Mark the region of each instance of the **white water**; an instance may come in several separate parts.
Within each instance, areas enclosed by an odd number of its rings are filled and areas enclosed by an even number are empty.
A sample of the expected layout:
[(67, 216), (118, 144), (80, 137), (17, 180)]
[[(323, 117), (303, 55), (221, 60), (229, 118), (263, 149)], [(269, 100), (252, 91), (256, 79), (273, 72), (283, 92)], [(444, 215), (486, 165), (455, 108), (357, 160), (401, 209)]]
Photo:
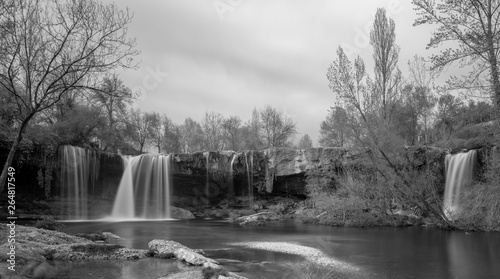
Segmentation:
[(205, 191), (204, 189), (206, 200), (207, 205), (209, 202), (209, 196), (210, 192), (209, 185), (209, 163), (210, 153), (208, 152), (204, 152), (203, 155), (206, 159), (206, 176)]
[(473, 176), (474, 166), (476, 161), (477, 153), (475, 150), (470, 150), (469, 152), (452, 155), (447, 155), (445, 164), (446, 166), (446, 180), (443, 209), (448, 218), (453, 219), (460, 210), (460, 206), (459, 202), (461, 189), (466, 183), (470, 182)]
[(234, 196), (234, 163), (235, 159), (239, 156), (238, 153), (234, 153), (230, 163), (229, 172), (229, 183), (228, 196), (230, 197)]
[(146, 154), (123, 160), (129, 160), (121, 180), (111, 216), (105, 219), (118, 220), (134, 220), (141, 219), (145, 220), (158, 219), (171, 219), (170, 206), (170, 179), (171, 181), (170, 166), (171, 156)]
[(248, 159), (248, 155), (249, 154), (245, 153), (245, 159), (247, 174), (248, 195), (249, 202), (249, 206), (252, 207), (253, 203), (253, 152), (251, 151), (249, 151), (250, 155), (250, 159), (249, 161)]
[(129, 218), (135, 216), (135, 210), (133, 205), (134, 203), (134, 198), (133, 183), (129, 183), (133, 181), (132, 170), (132, 157), (127, 157), (123, 156), (122, 158), (124, 166), (124, 171), (118, 188), (118, 192), (115, 198), (114, 202), (111, 216), (115, 218), (124, 219)]
[(95, 184), (99, 171), (99, 159), (95, 151), (87, 150), (83, 148), (71, 146), (62, 146), (59, 150), (60, 162), (61, 194), (62, 198), (67, 200), (66, 204), (63, 208), (63, 213), (68, 219), (83, 220), (88, 219), (88, 195), (90, 190), (93, 194)]

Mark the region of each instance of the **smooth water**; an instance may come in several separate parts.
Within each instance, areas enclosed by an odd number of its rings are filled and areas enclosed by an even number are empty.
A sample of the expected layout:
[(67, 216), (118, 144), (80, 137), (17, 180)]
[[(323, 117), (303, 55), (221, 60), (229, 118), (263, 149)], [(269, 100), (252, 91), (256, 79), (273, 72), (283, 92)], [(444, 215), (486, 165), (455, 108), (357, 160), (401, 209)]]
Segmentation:
[(62, 213), (70, 219), (85, 220), (88, 218), (88, 193), (93, 193), (95, 184), (99, 171), (99, 159), (96, 151), (88, 150), (83, 148), (66, 145), (60, 147), (59, 152), (61, 195), (64, 199), (68, 200), (67, 206), (64, 206)]
[(450, 219), (454, 219), (454, 215), (458, 214), (460, 210), (460, 196), (461, 188), (472, 180), (474, 172), (474, 168), (476, 161), (477, 153), (475, 150), (471, 150), (466, 153), (460, 153), (452, 155), (447, 155), (445, 160), (446, 170), (446, 181), (443, 205), (443, 211)]
[[(68, 233), (109, 231), (126, 239), (124, 244), (133, 248), (147, 249), (147, 242), (156, 238), (175, 240), (189, 247), (204, 249), (209, 257), (217, 260), (227, 269), (249, 278), (391, 278), (424, 278), (428, 279), (495, 278), (500, 274), (500, 233), (469, 233), (420, 227), (408, 228), (337, 228), (286, 222), (254, 227), (245, 227), (221, 221), (197, 221), (125, 222), (113, 223), (95, 222), (67, 223), (63, 231)], [(89, 278), (84, 276), (86, 270), (93, 273), (92, 278), (154, 278), (184, 268), (180, 264), (170, 260), (145, 259), (140, 261), (124, 262), (95, 262), (73, 263), (71, 270), (66, 273), (64, 278), (70, 279)], [(321, 265), (314, 262), (319, 257), (299, 256), (295, 251), (287, 252), (287, 245), (293, 247), (302, 247), (299, 252), (316, 249), (322, 253), (321, 257), (329, 259), (332, 264)], [(269, 243), (274, 246), (274, 250), (283, 250), (284, 252), (269, 251), (234, 245), (241, 242), (252, 243)], [(99, 277), (99, 270), (111, 276)]]
[(118, 189), (111, 214), (110, 219), (122, 220), (125, 219), (168, 219), (171, 217), (170, 210), (170, 193), (171, 175), (170, 171), (171, 155), (157, 155), (145, 154), (134, 157), (123, 157), (125, 168)]

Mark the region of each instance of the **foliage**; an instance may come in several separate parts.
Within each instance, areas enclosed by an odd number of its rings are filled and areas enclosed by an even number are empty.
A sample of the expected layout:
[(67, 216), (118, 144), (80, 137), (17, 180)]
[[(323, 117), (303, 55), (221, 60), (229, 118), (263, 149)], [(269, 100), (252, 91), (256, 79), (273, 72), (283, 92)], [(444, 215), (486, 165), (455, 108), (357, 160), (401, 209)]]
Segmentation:
[(461, 89), (471, 92), (477, 91), (490, 93), (486, 90), (491, 88), (491, 98), (495, 100), (497, 116), (498, 118), (500, 99), (500, 86), (498, 64), (498, 56), (500, 29), (497, 28), (500, 23), (500, 2), (495, 0), (475, 1), (464, 0), (452, 1), (413, 0), (417, 13), (420, 17), (416, 20), (414, 25), (435, 24), (439, 27), (433, 33), (427, 48), (435, 48), (444, 44), (445, 48), (441, 52), (430, 57), (433, 64), (433, 68), (440, 71), (453, 63), (457, 64), (461, 67), (467, 67), (470, 71), (468, 75), (460, 78), (452, 77), (448, 82), (448, 89)]
[(328, 110), (328, 114), (325, 120), (321, 122), (320, 127), (320, 133), (319, 144), (324, 147), (339, 147), (350, 146), (355, 139), (349, 134), (348, 119), (348, 115), (346, 110), (341, 106), (337, 105), (337, 106), (332, 107)]
[(63, 224), (54, 219), (52, 216), (43, 216), (43, 217), (35, 222), (34, 227), (43, 229), (52, 230), (56, 230), (56, 231), (62, 228), (63, 226)]
[(471, 185), (465, 185), (462, 189), (460, 200), (461, 209), (457, 217), (457, 225), (464, 229), (470, 230), (491, 231), (500, 231), (500, 190), (498, 186), (500, 183), (500, 159), (497, 153), (496, 157), (490, 158), (486, 167), (483, 181), (476, 182)]

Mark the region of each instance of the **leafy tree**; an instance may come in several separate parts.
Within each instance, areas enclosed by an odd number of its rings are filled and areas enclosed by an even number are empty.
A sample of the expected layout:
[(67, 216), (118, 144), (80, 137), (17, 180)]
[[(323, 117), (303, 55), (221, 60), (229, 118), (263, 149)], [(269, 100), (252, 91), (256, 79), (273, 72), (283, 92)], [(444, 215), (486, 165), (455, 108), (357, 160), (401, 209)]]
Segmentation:
[(0, 87), (15, 99), (18, 117), (17, 132), (0, 177), (0, 193), (4, 188), (8, 168), (11, 164), (15, 153), (31, 120), (37, 115), (58, 103), (65, 94), (80, 89), (98, 89), (98, 80), (102, 74), (118, 67), (132, 67), (131, 58), (137, 54), (135, 41), (127, 37), (127, 27), (132, 18), (128, 11), (119, 10), (115, 4), (103, 4), (90, 0), (58, 1), (30, 0), (4, 0), (0, 6), (0, 26), (2, 34), (0, 41), (2, 55), (0, 57)]
[[(498, 58), (500, 46), (500, 28), (500, 2), (496, 0), (467, 0), (445, 1), (423, 0), (412, 0), (420, 17), (415, 21), (414, 25), (435, 24), (439, 27), (433, 34), (427, 48), (435, 48), (443, 45), (447, 47), (439, 53), (431, 56), (434, 70), (442, 70), (456, 62), (461, 67), (469, 67), (471, 71), (468, 76), (462, 79), (454, 78), (450, 80), (449, 84), (452, 88), (479, 89), (484, 88), (484, 81), (487, 80), (494, 100), (496, 104), (497, 119), (500, 115), (500, 84), (498, 64)], [(490, 78), (484, 78), (485, 74)]]
[(382, 118), (386, 120), (390, 118), (394, 104), (398, 102), (399, 89), (402, 77), (400, 70), (397, 66), (400, 48), (395, 43), (395, 24), (393, 19), (387, 18), (385, 9), (378, 8), (376, 13), (373, 28), (370, 33), (370, 43), (374, 50), (373, 56), (375, 64), (375, 68), (374, 90), (381, 104), (382, 114)]
[(400, 101), (400, 73), (395, 64), (398, 48), (389, 46), (395, 42), (395, 28), (392, 20), (386, 18), (384, 9), (378, 9), (371, 35), (371, 42), (374, 47), (374, 60), (381, 59), (380, 61), (375, 61), (375, 82), (372, 82), (366, 73), (363, 60), (358, 56), (354, 62), (350, 61), (340, 46), (337, 52), (337, 56), (329, 68), (327, 73), (330, 89), (337, 95), (339, 103), (347, 110), (352, 112), (352, 116), (348, 117), (348, 125), (357, 145), (363, 148), (369, 157), (376, 172), (374, 185), (384, 185), (372, 193), (377, 196), (366, 196), (356, 190), (350, 190), (368, 202), (376, 204), (384, 213), (390, 203), (391, 198), (396, 197), (407, 204), (415, 205), (428, 211), (437, 221), (449, 225), (448, 219), (442, 211), (440, 203), (436, 202), (438, 198), (435, 188), (429, 188), (424, 191), (413, 183), (416, 174), (409, 172), (398, 167), (395, 160), (403, 146), (403, 142), (394, 128), (395, 117), (394, 110)]
[(456, 97), (450, 94), (444, 94), (439, 97), (437, 109), (437, 116), (435, 128), (436, 130), (438, 139), (449, 139), (457, 127), (463, 105), (462, 101)]
[(305, 134), (299, 141), (299, 142), (297, 146), (298, 149), (306, 149), (311, 148), (313, 147), (313, 143), (311, 138), (310, 138), (308, 134)]
[(346, 110), (340, 106), (331, 107), (328, 111), (328, 114), (325, 120), (321, 122), (320, 127), (320, 133), (319, 144), (324, 147), (342, 147), (351, 145), (352, 140), (349, 135), (348, 116)]
[(282, 147), (289, 146), (291, 138), (297, 133), (296, 124), (291, 118), (286, 116), (281, 112), (268, 105), (260, 111), (260, 133), (265, 143), (267, 148), (274, 147)]

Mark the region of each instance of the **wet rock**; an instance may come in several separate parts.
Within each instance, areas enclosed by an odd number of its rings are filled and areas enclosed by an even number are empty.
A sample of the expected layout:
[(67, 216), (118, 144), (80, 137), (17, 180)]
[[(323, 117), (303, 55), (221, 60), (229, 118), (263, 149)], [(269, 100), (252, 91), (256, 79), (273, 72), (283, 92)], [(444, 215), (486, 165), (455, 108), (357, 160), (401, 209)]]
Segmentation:
[(282, 217), (274, 212), (268, 211), (264, 212), (262, 212), (247, 216), (237, 217), (239, 218), (234, 219), (234, 222), (238, 222), (241, 225), (264, 225), (268, 221), (274, 221), (282, 219)]
[(149, 253), (156, 257), (163, 258), (171, 258), (173, 257), (177, 259), (185, 262), (189, 264), (194, 265), (201, 266), (207, 263), (218, 265), (218, 263), (214, 260), (206, 257), (201, 254), (203, 252), (200, 250), (195, 250), (187, 247), (177, 242), (168, 240), (156, 239), (148, 242)]
[(171, 213), (171, 217), (175, 219), (194, 219), (195, 217), (192, 212), (188, 211), (188, 210), (172, 206), (170, 208)]

